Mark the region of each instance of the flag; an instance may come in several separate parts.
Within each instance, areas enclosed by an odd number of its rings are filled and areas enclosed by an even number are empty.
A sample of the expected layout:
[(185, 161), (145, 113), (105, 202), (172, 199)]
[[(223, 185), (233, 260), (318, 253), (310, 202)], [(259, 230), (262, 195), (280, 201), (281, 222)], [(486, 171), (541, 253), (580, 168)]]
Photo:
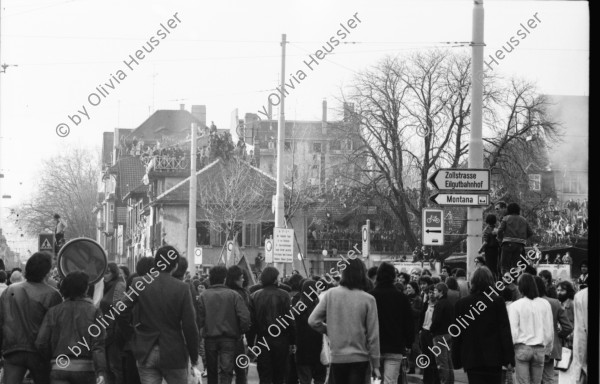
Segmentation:
[(240, 259), (238, 263), (238, 266), (244, 270), (246, 270), (248, 276), (250, 280), (248, 285), (255, 285), (256, 283), (254, 275), (251, 270), (246, 258), (245, 254), (242, 254)]

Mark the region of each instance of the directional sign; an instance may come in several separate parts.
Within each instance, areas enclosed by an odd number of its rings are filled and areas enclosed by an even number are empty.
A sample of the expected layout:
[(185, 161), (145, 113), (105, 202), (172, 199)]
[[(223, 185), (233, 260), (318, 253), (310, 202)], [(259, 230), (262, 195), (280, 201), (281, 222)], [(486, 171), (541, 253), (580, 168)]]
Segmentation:
[(422, 215), (422, 242), (424, 246), (439, 245), (444, 245), (444, 214), (443, 210), (433, 209), (424, 209)]
[(52, 253), (54, 253), (54, 236), (53, 234), (41, 233), (43, 234), (39, 234), (39, 251), (46, 251)]
[(490, 171), (486, 169), (440, 169), (430, 176), (428, 180), (435, 188), (440, 190), (465, 191), (489, 191), (490, 187)]
[(273, 263), (273, 239), (265, 239), (265, 263), (270, 264), (268, 263)]
[(279, 228), (274, 228), (273, 257), (273, 262), (278, 263), (293, 263), (293, 249), (294, 231), (293, 229)]
[(490, 200), (489, 195), (469, 194), (456, 194), (436, 193), (430, 197), (430, 200), (435, 203), (442, 206), (485, 206), (489, 205)]

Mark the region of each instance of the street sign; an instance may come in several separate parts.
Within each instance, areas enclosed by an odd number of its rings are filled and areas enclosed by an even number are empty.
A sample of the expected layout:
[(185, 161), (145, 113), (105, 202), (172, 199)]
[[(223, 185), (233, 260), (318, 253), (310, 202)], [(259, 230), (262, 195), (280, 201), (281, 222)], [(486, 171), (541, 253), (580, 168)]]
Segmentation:
[(273, 239), (265, 239), (265, 263), (273, 263)]
[(440, 245), (444, 245), (444, 214), (443, 210), (433, 209), (424, 209), (422, 213), (422, 244), (425, 246)]
[(197, 265), (201, 265), (203, 261), (203, 249), (200, 247), (196, 247), (194, 250), (195, 264)]
[(490, 187), (490, 171), (487, 169), (439, 169), (430, 176), (428, 180), (435, 188), (440, 190), (465, 191), (489, 191)]
[(370, 253), (370, 220), (367, 220), (367, 224), (362, 226), (361, 234), (362, 238), (362, 256), (365, 257), (369, 255)]
[(54, 253), (54, 234), (43, 233), (39, 235), (39, 248), (38, 246), (39, 251), (46, 251), (52, 253)]
[(436, 193), (430, 197), (430, 200), (435, 203), (442, 206), (485, 206), (489, 205), (490, 199), (488, 194), (466, 194), (462, 193), (458, 194)]
[(293, 250), (294, 230), (285, 228), (274, 228), (273, 251), (273, 263), (293, 263)]

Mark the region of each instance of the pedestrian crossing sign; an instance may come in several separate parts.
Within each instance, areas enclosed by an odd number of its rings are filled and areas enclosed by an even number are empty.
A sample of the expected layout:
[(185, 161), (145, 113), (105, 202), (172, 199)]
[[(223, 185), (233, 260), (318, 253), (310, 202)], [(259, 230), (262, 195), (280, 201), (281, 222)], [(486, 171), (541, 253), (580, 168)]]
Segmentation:
[(39, 234), (39, 251), (47, 251), (53, 253), (54, 251), (54, 236), (53, 234), (43, 233), (44, 234)]

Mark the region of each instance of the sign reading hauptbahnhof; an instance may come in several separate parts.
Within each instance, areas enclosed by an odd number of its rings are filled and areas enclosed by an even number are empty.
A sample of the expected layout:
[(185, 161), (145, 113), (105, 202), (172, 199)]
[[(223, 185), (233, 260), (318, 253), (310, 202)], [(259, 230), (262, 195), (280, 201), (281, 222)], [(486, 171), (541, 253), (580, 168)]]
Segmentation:
[(486, 169), (439, 169), (427, 180), (437, 189), (443, 191), (489, 191), (490, 187), (490, 171)]

